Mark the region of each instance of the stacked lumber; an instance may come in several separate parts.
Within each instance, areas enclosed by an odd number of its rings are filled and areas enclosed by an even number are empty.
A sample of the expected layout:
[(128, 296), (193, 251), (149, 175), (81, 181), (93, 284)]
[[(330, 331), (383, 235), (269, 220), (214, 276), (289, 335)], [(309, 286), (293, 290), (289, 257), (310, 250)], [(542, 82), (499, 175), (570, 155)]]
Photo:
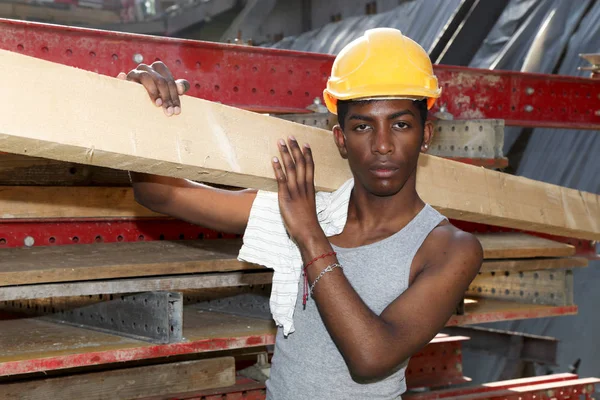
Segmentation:
[[(168, 119), (148, 102), (140, 85), (0, 50), (0, 84), (3, 90), (0, 106), (10, 118), (0, 119), (0, 153), (0, 189), (0, 225), (24, 221), (153, 219), (162, 217), (136, 204), (124, 172), (130, 170), (230, 186), (272, 190), (276, 188), (269, 160), (277, 153), (276, 140), (289, 134), (312, 145), (317, 167), (316, 184), (320, 190), (332, 191), (352, 176), (327, 131), (194, 98), (182, 98), (183, 115)], [(262, 349), (274, 342), (274, 327), (271, 319), (207, 308), (207, 301), (234, 299), (240, 294), (257, 294), (268, 301), (272, 272), (259, 266), (237, 261), (240, 239), (152, 241), (2, 248), (3, 233), (0, 229), (0, 349), (0, 377), (32, 373), (142, 360), (165, 361), (164, 357), (221, 350)], [(450, 218), (519, 230), (600, 241), (600, 196), (424, 155), (418, 167), (418, 190), (424, 200)], [(447, 322), (452, 326), (512, 319), (573, 314), (577, 312), (572, 293), (572, 269), (587, 266), (587, 260), (576, 255), (574, 246), (521, 232), (476, 234), (484, 249), (484, 262), (480, 273), (467, 292), (464, 307)], [(16, 381), (0, 387), (0, 393), (7, 398), (28, 392), (33, 399), (43, 392), (69, 387), (68, 397), (78, 398), (77, 389), (89, 394), (92, 382), (108, 382), (95, 397), (159, 395), (233, 385), (236, 377), (231, 358), (169, 363), (168, 373), (157, 381), (146, 378), (165, 370), (165, 366), (147, 366), (31, 381)], [(91, 305), (113, 300), (113, 295), (130, 295), (155, 291), (184, 292), (183, 342), (157, 345), (75, 325), (59, 324), (45, 317), (69, 303)], [(119, 393), (109, 389), (119, 385), (119, 375), (130, 377)], [(47, 185), (63, 185), (66, 177), (71, 186), (35, 186), (40, 179)], [(154, 391), (169, 381), (168, 392)], [(46, 174), (31, 165), (44, 166)]]
[[(276, 139), (292, 134), (301, 142), (311, 142), (316, 165), (315, 182), (320, 190), (334, 190), (351, 176), (345, 160), (339, 157), (329, 132), (195, 98), (183, 97), (182, 102), (183, 113), (175, 118), (166, 118), (149, 102), (140, 100), (147, 96), (140, 85), (5, 51), (0, 51), (0, 83), (5, 94), (0, 102), (0, 106), (11, 118), (0, 119), (0, 151), (57, 160), (189, 179), (232, 186), (274, 190), (276, 186), (269, 160), (277, 154)], [(424, 155), (420, 158), (417, 187), (422, 198), (450, 218), (591, 240), (600, 240), (600, 196)], [(68, 86), (70, 96), (63, 96)]]

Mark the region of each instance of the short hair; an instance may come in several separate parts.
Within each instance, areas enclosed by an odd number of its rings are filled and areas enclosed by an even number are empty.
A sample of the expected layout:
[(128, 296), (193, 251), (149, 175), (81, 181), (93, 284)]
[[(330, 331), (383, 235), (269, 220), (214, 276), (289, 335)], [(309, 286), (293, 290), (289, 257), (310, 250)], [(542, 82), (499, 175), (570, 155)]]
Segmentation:
[[(342, 130), (344, 130), (345, 120), (346, 116), (347, 116), (350, 104), (367, 104), (371, 102), (376, 101), (376, 99), (369, 99), (367, 100), (338, 100), (337, 105), (337, 109), (338, 123)], [(423, 130), (428, 116), (427, 99), (421, 100), (414, 100), (413, 103), (420, 113), (422, 128)]]

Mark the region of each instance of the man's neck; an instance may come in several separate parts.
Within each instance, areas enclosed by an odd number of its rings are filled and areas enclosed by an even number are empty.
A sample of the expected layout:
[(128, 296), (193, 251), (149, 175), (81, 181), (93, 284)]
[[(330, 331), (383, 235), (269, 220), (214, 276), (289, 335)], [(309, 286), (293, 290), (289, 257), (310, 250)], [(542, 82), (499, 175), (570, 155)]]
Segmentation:
[(391, 196), (380, 197), (368, 192), (365, 188), (359, 185), (355, 185), (350, 198), (348, 213), (348, 221), (351, 221), (365, 231), (374, 230), (399, 230), (411, 221), (419, 212), (424, 207), (424, 203), (416, 191), (416, 179), (414, 173), (406, 182), (401, 190), (397, 193)]

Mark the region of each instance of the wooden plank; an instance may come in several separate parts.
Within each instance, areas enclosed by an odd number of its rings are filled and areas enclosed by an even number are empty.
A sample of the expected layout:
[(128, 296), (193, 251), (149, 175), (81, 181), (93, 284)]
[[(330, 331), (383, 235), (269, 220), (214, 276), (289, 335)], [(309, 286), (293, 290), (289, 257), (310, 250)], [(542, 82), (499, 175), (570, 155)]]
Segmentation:
[[(110, 279), (217, 272), (253, 270), (267, 270), (261, 266), (237, 261), (237, 255), (242, 241), (238, 239), (222, 239), (216, 240), (154, 241), (118, 243), (105, 243), (59, 246), (44, 246), (28, 248), (13, 248), (0, 250), (0, 256), (3, 261), (0, 265), (0, 287), (46, 283), (103, 280)], [(583, 258), (539, 258), (514, 260), (518, 257), (533, 257), (571, 255), (574, 251), (573, 246), (523, 234), (511, 233), (477, 234), (483, 246), (486, 260), (481, 271), (501, 270), (505, 271), (562, 268), (588, 265)], [(64, 287), (67, 292), (81, 294), (118, 293), (115, 288), (137, 289), (131, 291), (147, 290), (159, 286), (173, 290), (186, 282), (196, 288), (205, 278), (191, 277), (166, 283), (172, 276), (153, 279), (104, 282), (92, 282)], [(0, 291), (0, 299), (7, 300), (8, 292), (14, 293), (10, 299), (27, 298), (35, 293), (54, 293), (58, 285), (13, 288)], [(97, 290), (110, 290), (105, 293)], [(498, 259), (512, 258), (504, 261)]]
[(480, 272), (487, 272), (498, 271), (502, 272), (542, 270), (584, 267), (588, 266), (588, 259), (581, 257), (566, 257), (564, 258), (543, 258), (521, 259), (489, 260), (485, 260), (482, 265)]
[(18, 186), (22, 185), (71, 186), (130, 186), (130, 181), (127, 172), (108, 168), (85, 165), (14, 154), (5, 153), (0, 155), (0, 186), (14, 185)]
[(191, 275), (169, 276), (157, 277), (76, 282), (28, 285), (8, 286), (0, 287), (0, 301), (6, 301), (68, 296), (87, 296), (103, 294), (131, 293), (163, 290), (178, 291), (189, 289), (213, 288), (252, 285), (263, 285), (272, 283), (272, 272), (245, 273), (241, 272), (228, 272), (226, 273), (215, 273)]
[(522, 233), (491, 233), (489, 234), (476, 234), (484, 250), (484, 258), (489, 259), (518, 258), (551, 257), (563, 257), (575, 255), (576, 250), (574, 246)]
[(31, 380), (22, 382), (0, 384), (0, 398), (7, 400), (42, 400), (51, 399), (74, 400), (84, 399), (91, 400), (105, 400), (138, 399), (156, 395), (168, 395), (173, 393), (225, 387), (235, 384), (235, 359), (231, 357), (221, 357), (208, 359), (113, 370), (81, 374), (55, 378)]
[[(248, 187), (275, 190), (276, 186), (270, 162), (271, 157), (278, 154), (276, 139), (292, 134), (301, 142), (311, 142), (317, 167), (315, 175), (317, 189), (334, 190), (351, 176), (346, 161), (339, 157), (330, 132), (187, 96), (182, 99), (183, 114), (168, 119), (147, 100), (147, 95), (140, 85), (6, 51), (0, 51), (0, 86), (5, 94), (0, 101), (0, 108), (12, 118), (0, 119), (0, 151), (72, 162), (211, 182), (236, 187)], [(417, 188), (423, 199), (450, 218), (591, 240), (600, 240), (600, 196), (442, 159), (437, 157), (424, 155), (420, 158), (417, 177)], [(64, 96), (64, 87), (70, 87), (69, 96)], [(62, 98), (59, 106), (55, 98)]]
[(213, 272), (237, 271), (264, 268), (257, 265), (237, 261), (237, 256), (242, 240), (230, 239), (213, 240), (150, 241), (144, 242), (103, 243), (61, 246), (46, 246), (27, 248), (0, 249), (1, 262), (0, 266), (0, 286), (106, 279)]
[(109, 217), (113, 218), (130, 217), (155, 217), (159, 215), (136, 203), (131, 188), (81, 187), (33, 187), (24, 186), (18, 187), (0, 186), (0, 218), (5, 219), (19, 218), (24, 219), (47, 218), (82, 218)]

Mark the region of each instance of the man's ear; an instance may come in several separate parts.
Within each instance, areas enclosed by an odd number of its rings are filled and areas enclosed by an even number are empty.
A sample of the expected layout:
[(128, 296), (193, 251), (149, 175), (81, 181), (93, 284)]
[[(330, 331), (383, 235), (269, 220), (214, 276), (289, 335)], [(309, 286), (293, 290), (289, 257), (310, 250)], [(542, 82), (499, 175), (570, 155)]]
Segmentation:
[(340, 154), (343, 159), (347, 159), (346, 139), (344, 135), (344, 133), (342, 129), (339, 125), (335, 125), (333, 128), (333, 136), (337, 147)]
[(434, 135), (434, 127), (432, 122), (430, 121), (426, 121), (424, 127), (424, 132), (423, 139), (421, 147), (421, 152), (426, 153), (429, 149), (431, 145)]

